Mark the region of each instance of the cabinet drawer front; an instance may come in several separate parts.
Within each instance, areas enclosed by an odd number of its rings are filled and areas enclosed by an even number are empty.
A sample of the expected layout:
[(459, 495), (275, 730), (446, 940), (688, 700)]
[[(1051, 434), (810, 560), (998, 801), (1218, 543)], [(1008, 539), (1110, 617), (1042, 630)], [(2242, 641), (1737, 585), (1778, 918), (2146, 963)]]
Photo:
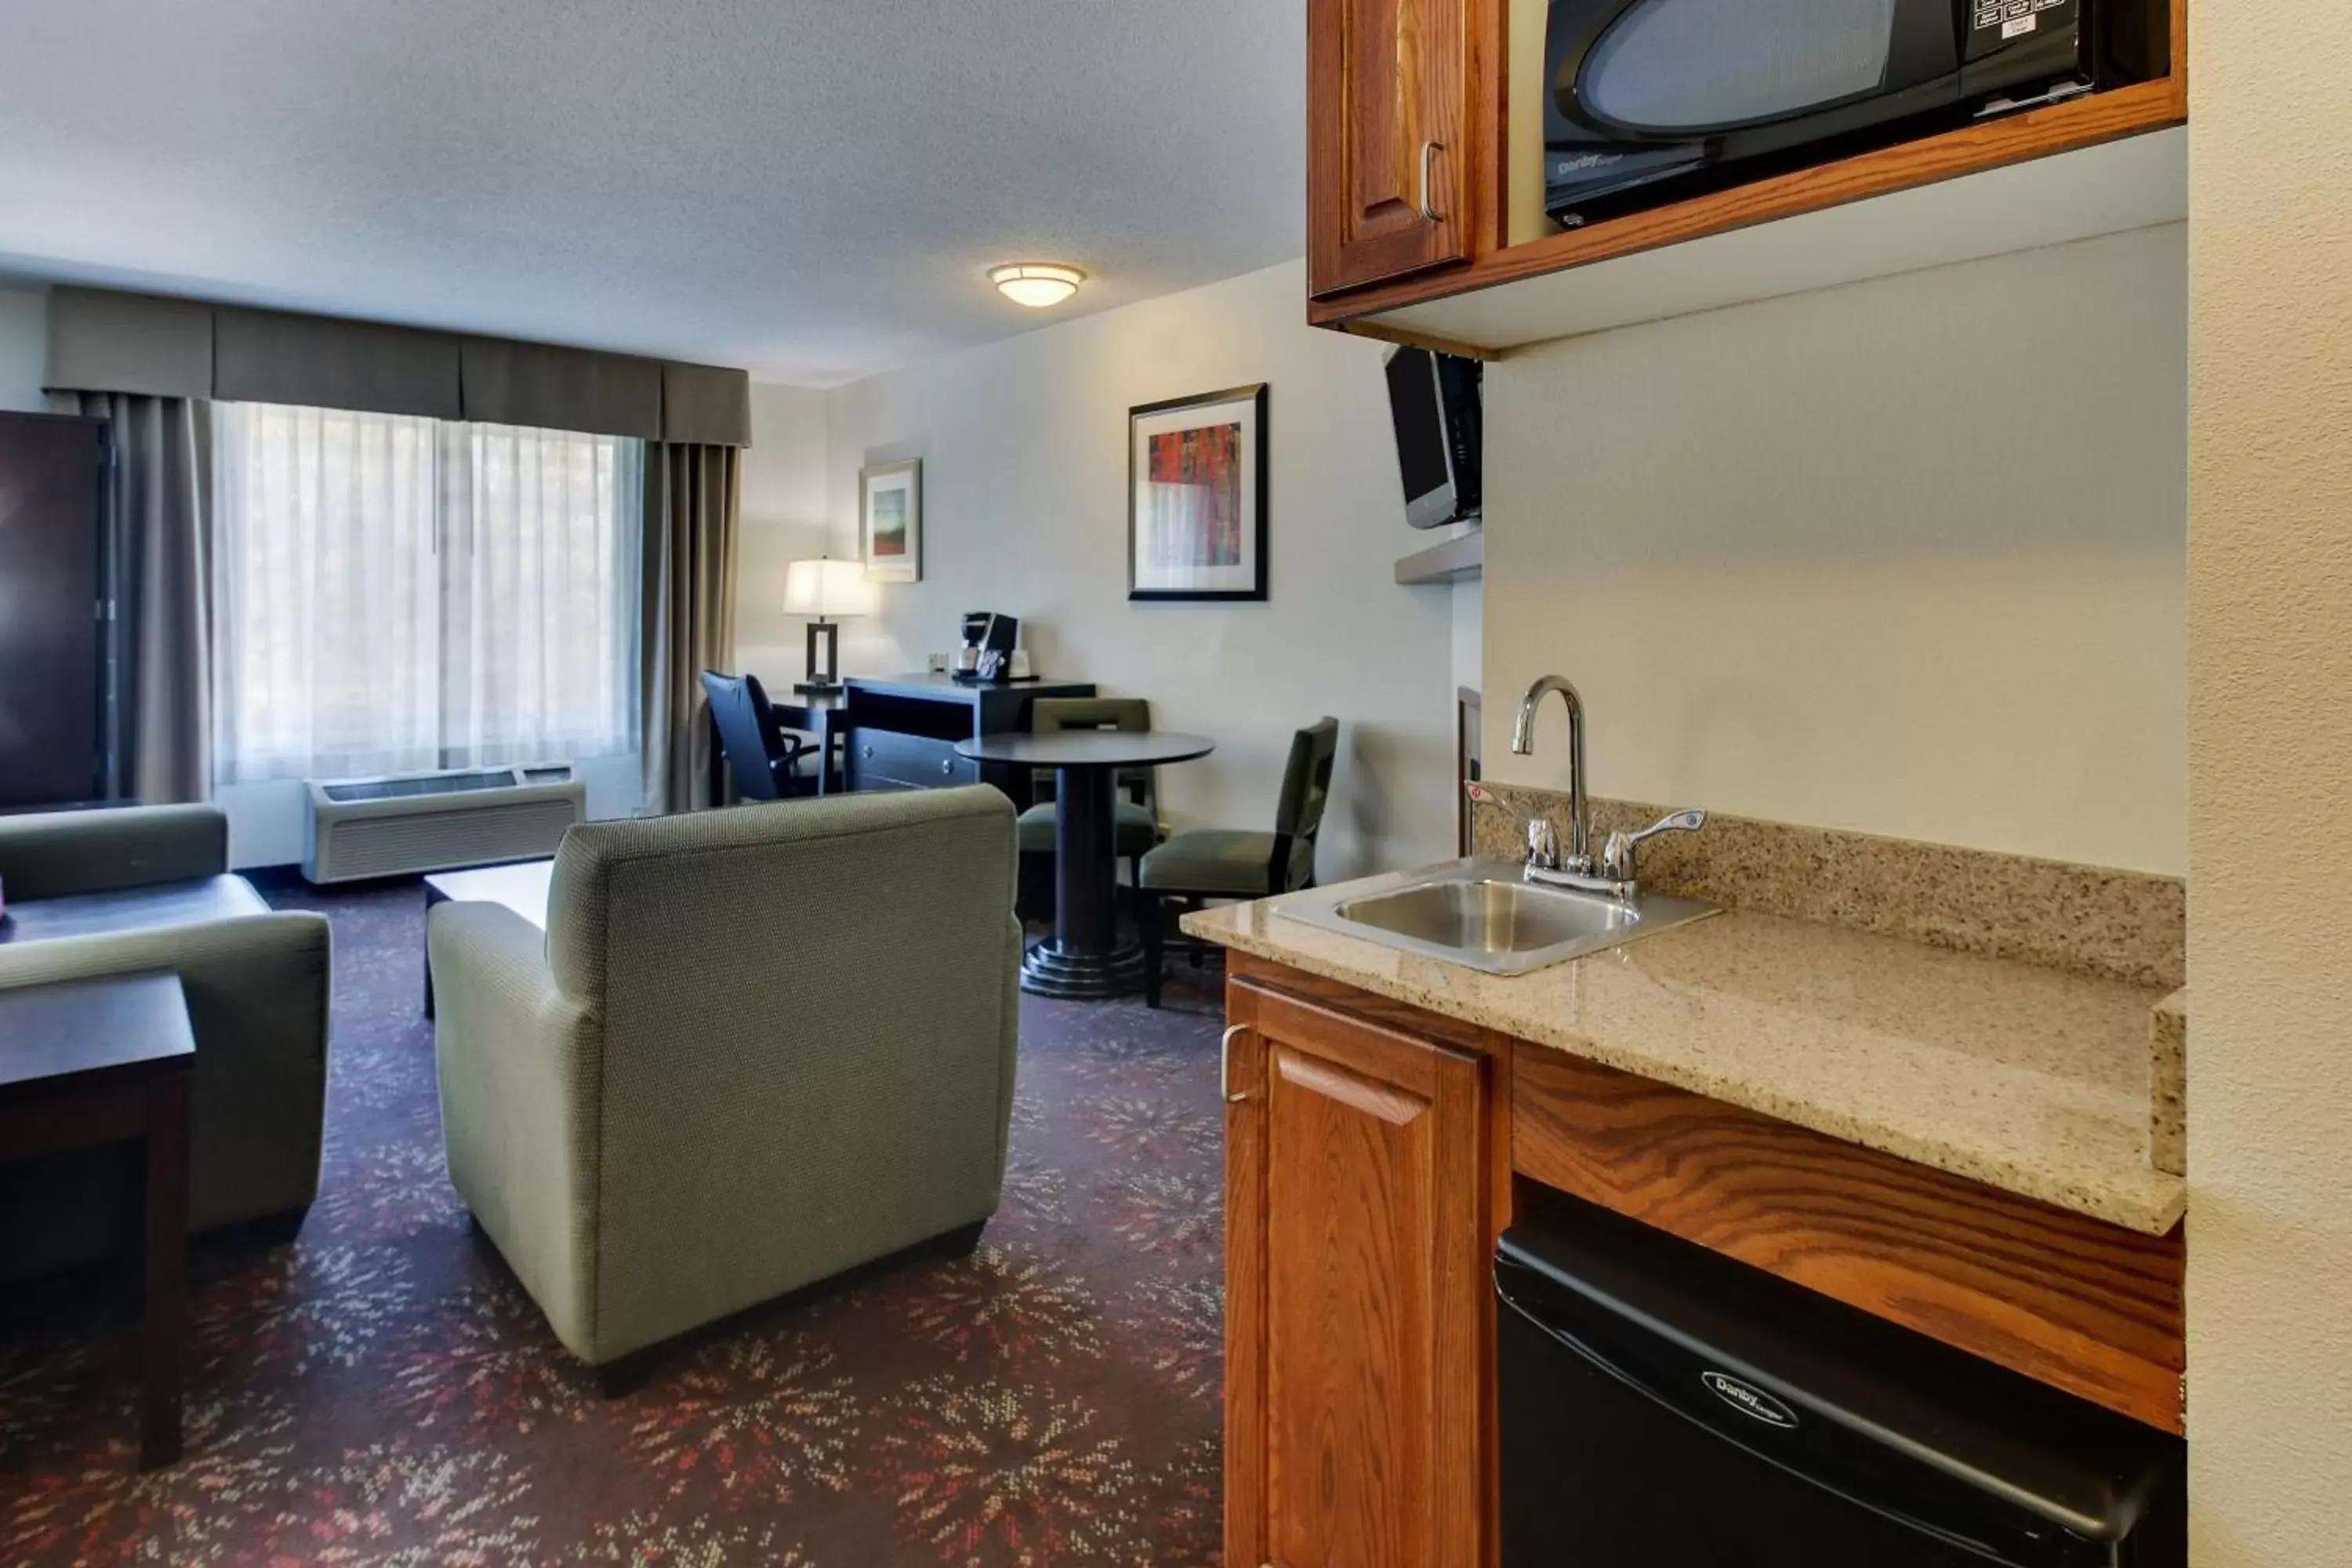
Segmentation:
[(887, 731), (860, 729), (850, 742), (852, 769), (857, 787), (939, 787), (976, 783), (980, 776), (978, 764), (958, 754), (950, 742)]
[(1238, 1036), (1228, 1102), (1228, 1560), (1292, 1568), (1463, 1568), (1484, 1562), (1484, 1402), (1487, 1306), (1486, 1064), (1480, 1058), (1236, 983), (1230, 987)]
[(1516, 1168), (1534, 1179), (2163, 1429), (2181, 1431), (2181, 1376), (2185, 1366), (2184, 1234), (2150, 1237), (1539, 1046), (1519, 1045), (1514, 1067), (1512, 1153)]

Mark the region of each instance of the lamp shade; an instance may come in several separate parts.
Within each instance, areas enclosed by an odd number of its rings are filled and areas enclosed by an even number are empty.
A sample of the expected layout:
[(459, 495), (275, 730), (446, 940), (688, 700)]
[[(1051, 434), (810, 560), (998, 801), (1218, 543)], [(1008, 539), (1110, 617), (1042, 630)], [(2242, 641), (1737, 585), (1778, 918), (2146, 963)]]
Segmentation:
[(856, 616), (871, 613), (871, 591), (862, 562), (817, 558), (793, 562), (788, 565), (783, 609), (786, 614), (829, 617)]

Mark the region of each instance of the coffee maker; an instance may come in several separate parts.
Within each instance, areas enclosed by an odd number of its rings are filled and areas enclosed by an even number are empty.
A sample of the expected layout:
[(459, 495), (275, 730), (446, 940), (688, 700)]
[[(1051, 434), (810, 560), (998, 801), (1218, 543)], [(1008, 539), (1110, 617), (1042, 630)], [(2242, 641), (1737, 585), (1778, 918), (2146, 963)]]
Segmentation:
[(961, 644), (954, 658), (953, 679), (960, 682), (1002, 684), (1013, 679), (1013, 655), (1018, 637), (1018, 619), (992, 612), (970, 612), (963, 616)]

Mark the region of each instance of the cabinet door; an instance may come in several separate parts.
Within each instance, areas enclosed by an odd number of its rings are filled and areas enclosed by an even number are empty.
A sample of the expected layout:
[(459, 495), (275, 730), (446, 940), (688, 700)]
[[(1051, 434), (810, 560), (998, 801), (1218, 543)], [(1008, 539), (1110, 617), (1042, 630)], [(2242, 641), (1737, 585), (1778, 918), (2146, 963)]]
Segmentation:
[(1226, 1563), (1244, 1568), (1472, 1568), (1485, 1562), (1486, 1349), (1488, 1324), (1486, 1064), (1478, 1058), (1354, 1019), (1238, 980), (1230, 984), (1227, 1074), (1227, 1356)]
[(1308, 131), (1307, 152), (1309, 292), (1318, 296), (1464, 258), (1471, 228), (1470, 0), (1308, 0)]

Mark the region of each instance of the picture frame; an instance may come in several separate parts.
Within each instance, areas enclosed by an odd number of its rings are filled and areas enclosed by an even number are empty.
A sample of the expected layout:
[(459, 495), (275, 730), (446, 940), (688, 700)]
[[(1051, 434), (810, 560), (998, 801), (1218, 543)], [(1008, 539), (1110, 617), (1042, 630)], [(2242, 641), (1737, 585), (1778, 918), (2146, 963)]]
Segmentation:
[(861, 552), (869, 581), (880, 583), (914, 583), (922, 580), (921, 463), (919, 458), (866, 466), (860, 469), (859, 531)]
[(1129, 595), (1130, 601), (1265, 601), (1268, 596), (1268, 385), (1259, 383), (1129, 408)]

